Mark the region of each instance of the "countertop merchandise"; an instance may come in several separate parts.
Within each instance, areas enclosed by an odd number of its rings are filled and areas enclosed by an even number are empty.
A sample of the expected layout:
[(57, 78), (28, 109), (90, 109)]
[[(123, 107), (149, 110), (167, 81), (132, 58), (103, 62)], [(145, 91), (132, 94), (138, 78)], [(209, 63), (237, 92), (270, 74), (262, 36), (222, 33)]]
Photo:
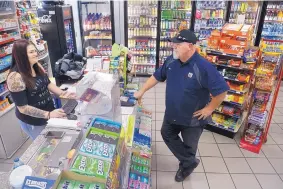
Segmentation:
[[(123, 111), (123, 115), (117, 111), (120, 116), (112, 116), (113, 118), (122, 117), (121, 121), (112, 121), (107, 113), (106, 118), (100, 115), (88, 115), (92, 117), (86, 123), (79, 115), (84, 113), (81, 107), (77, 107), (75, 114), (79, 116), (77, 122), (83, 121), (83, 124), (78, 124), (78, 128), (70, 127), (55, 127), (51, 124), (47, 125), (46, 129), (38, 136), (20, 158), (24, 164), (30, 166), (33, 170), (33, 177), (45, 179), (56, 181), (53, 187), (58, 188), (65, 184), (70, 184), (75, 187), (87, 186), (105, 188), (118, 188), (119, 185), (127, 186), (129, 175), (133, 181), (133, 173), (138, 174), (138, 170), (131, 170), (140, 167), (135, 167), (131, 164), (132, 158), (132, 147), (139, 145), (135, 141), (142, 138), (136, 138), (137, 131), (135, 128), (136, 123), (135, 116), (139, 111), (138, 115), (145, 114), (144, 110), (133, 106), (131, 111)], [(0, 179), (1, 189), (10, 188), (9, 183), (9, 177), (11, 172), (6, 173), (0, 173)], [(150, 135), (150, 129), (141, 129), (145, 124), (139, 125), (140, 135)], [(60, 138), (50, 138), (46, 137), (47, 133), (51, 131), (59, 134)], [(81, 170), (83, 161), (88, 165), (92, 165), (86, 167), (90, 172), (84, 172)], [(149, 186), (150, 170), (149, 166), (145, 185)], [(110, 97), (111, 101), (114, 101), (114, 95), (105, 91)], [(135, 150), (135, 156), (140, 157), (139, 151)], [(110, 91), (115, 91), (120, 94), (119, 88)], [(121, 97), (116, 97), (119, 103)], [(118, 105), (115, 109), (122, 109)], [(91, 87), (93, 82), (88, 81)], [(76, 88), (82, 89), (81, 85)], [(89, 148), (91, 146), (99, 148)], [(133, 89), (125, 87), (128, 90)], [(150, 120), (146, 121), (151, 124)], [(142, 148), (146, 146), (139, 146)], [(26, 181), (28, 182), (32, 185), (30, 181)], [(93, 100), (97, 100), (95, 97)], [(26, 179), (32, 179), (32, 177)]]

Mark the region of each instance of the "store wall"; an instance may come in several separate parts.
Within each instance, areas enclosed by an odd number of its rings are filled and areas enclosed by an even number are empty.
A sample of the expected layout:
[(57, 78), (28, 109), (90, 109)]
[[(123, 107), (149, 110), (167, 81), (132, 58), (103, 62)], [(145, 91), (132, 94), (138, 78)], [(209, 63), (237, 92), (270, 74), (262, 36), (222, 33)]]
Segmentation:
[(82, 52), (82, 42), (80, 30), (79, 14), (78, 7), (78, 1), (76, 0), (65, 0), (65, 4), (73, 5), (72, 6), (72, 8), (74, 20), (74, 26), (76, 39), (77, 51), (78, 54), (82, 54), (83, 50)]

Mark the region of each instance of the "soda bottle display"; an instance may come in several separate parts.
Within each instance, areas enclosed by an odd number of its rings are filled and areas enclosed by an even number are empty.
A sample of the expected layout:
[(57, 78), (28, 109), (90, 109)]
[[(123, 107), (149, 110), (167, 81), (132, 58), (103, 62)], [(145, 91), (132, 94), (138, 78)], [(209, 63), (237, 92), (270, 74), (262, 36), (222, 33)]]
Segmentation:
[(180, 30), (185, 29), (189, 29), (190, 27), (191, 16), (192, 8), (191, 6), (192, 4), (190, 0), (175, 0), (173, 1), (162, 1), (161, 8), (161, 17), (160, 30), (161, 28), (160, 35), (160, 43), (159, 62), (159, 66), (162, 66), (167, 57), (171, 55), (172, 53), (172, 49), (171, 45), (168, 41), (168, 38), (171, 38), (175, 36)]
[(156, 47), (157, 25), (157, 9), (158, 1), (150, 0), (152, 1), (141, 1), (131, 0), (127, 2), (128, 6), (128, 47), (133, 53), (132, 61), (136, 66), (136, 70), (137, 74), (146, 75), (151, 75), (155, 71), (156, 57)]

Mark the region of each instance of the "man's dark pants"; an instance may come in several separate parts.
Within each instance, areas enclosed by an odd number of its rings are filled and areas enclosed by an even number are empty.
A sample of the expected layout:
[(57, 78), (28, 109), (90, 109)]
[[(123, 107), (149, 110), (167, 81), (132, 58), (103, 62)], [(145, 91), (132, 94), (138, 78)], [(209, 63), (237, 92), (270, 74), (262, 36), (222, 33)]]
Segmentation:
[[(199, 139), (203, 131), (204, 126), (191, 127), (172, 124), (170, 123), (164, 118), (163, 124), (161, 130), (161, 134), (165, 143), (178, 160), (179, 160), (180, 164), (179, 166), (183, 168), (190, 168), (190, 166), (194, 165), (196, 161), (196, 155)], [(179, 134), (180, 132), (183, 140), (183, 141), (180, 139)]]

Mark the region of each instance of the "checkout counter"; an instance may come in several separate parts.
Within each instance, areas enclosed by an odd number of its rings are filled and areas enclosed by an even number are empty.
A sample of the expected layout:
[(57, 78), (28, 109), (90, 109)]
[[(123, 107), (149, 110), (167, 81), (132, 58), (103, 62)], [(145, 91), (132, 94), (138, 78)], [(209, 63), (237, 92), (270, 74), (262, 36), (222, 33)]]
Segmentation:
[[(50, 120), (46, 128), (33, 142), (25, 152), (20, 159), (24, 164), (30, 166), (33, 170), (33, 176), (49, 179), (56, 180), (62, 170), (66, 169), (68, 162), (66, 162), (66, 156), (71, 149), (77, 149), (81, 143), (87, 129), (87, 123), (91, 118), (98, 117), (121, 123), (122, 119), (120, 101), (120, 91), (119, 82), (110, 74), (106, 74), (98, 72), (88, 72), (83, 79), (68, 89), (76, 93), (78, 97), (82, 97), (89, 88), (100, 92), (97, 96), (93, 96), (89, 102), (79, 100), (79, 102), (75, 110), (75, 115), (77, 116), (77, 120)], [(10, 173), (0, 173), (0, 181), (1, 189), (10, 188), (9, 179)], [(50, 131), (61, 131), (65, 134), (60, 138), (48, 138), (44, 135)], [(24, 141), (25, 136), (21, 135), (22, 141)], [(20, 127), (17, 126), (18, 129), (20, 133)], [(7, 120), (4, 122), (12, 122)], [(13, 128), (13, 132), (17, 132)], [(66, 125), (65, 122), (69, 122)]]

